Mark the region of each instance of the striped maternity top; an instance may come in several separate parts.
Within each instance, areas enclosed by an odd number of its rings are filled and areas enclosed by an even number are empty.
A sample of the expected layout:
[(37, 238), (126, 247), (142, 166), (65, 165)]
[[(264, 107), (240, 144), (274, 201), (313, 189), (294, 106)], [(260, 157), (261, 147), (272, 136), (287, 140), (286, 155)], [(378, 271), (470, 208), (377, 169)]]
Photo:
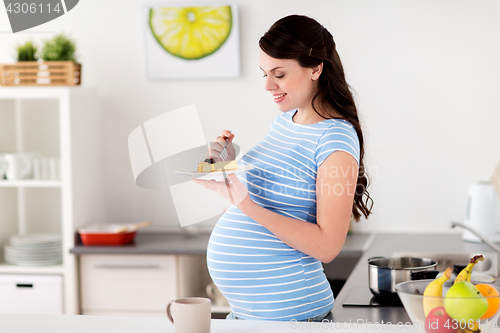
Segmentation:
[[(325, 276), (321, 262), (287, 245), (258, 223), (245, 215), (234, 204), (221, 217), (214, 228), (209, 241), (207, 252), (207, 263), (211, 278), (227, 299), (235, 317), (243, 319), (266, 320), (300, 320), (310, 318), (326, 312), (332, 308), (334, 301), (330, 285)], [(266, 137), (243, 157), (238, 163), (255, 165), (254, 169), (238, 175), (239, 179), (246, 185), (253, 200), (263, 207), (279, 214), (311, 223), (316, 223), (316, 174), (319, 166), (334, 151), (344, 151), (350, 153), (359, 161), (359, 143), (355, 130), (351, 124), (342, 120), (329, 119), (315, 124), (303, 125), (294, 123), (292, 118), (296, 110), (280, 114), (274, 121)]]

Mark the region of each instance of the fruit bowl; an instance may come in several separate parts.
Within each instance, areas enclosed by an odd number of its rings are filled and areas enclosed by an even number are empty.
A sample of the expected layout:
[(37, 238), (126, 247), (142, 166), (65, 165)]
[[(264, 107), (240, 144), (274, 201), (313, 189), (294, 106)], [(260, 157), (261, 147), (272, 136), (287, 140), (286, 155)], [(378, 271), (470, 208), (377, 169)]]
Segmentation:
[[(400, 283), (396, 285), (396, 291), (415, 328), (418, 332), (433, 333), (490, 333), (494, 327), (498, 327), (497, 322), (500, 312), (500, 296), (495, 292), (500, 292), (500, 285), (488, 283), (471, 282), (481, 291), (481, 294), (489, 292), (498, 296), (458, 297), (444, 297), (450, 288), (444, 288), (442, 292), (442, 297), (434, 296), (423, 296), (425, 288), (434, 280), (418, 280), (416, 281), (409, 281)], [(424, 313), (424, 303), (427, 309)], [(487, 309), (485, 313), (483, 309)]]

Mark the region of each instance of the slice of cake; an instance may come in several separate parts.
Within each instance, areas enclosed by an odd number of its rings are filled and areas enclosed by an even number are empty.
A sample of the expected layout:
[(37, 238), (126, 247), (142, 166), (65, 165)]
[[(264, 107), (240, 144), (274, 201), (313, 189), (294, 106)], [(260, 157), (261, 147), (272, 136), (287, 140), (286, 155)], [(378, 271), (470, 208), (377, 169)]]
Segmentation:
[(211, 162), (214, 162), (212, 158), (212, 161), (211, 161), (207, 158), (204, 162), (199, 162), (198, 165), (197, 172), (201, 173), (205, 173), (223, 171), (227, 171), (236, 170), (237, 168), (237, 162), (236, 160), (220, 162), (210, 163)]

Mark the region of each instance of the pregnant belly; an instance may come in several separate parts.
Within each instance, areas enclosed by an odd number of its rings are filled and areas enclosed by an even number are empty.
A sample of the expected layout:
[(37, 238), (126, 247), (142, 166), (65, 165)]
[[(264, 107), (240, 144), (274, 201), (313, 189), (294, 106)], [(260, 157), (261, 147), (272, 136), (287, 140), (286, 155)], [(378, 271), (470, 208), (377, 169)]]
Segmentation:
[(242, 213), (233, 206), (218, 221), (212, 232), (207, 250), (207, 266), (212, 279), (228, 301), (232, 309), (237, 315), (247, 319), (260, 319), (273, 318), (282, 320), (296, 316), (308, 316), (313, 309), (324, 307), (323, 303), (331, 305), (333, 301), (330, 287), (323, 272), (321, 262), (290, 247), (281, 241), (265, 228)]
[(266, 229), (237, 210), (232, 208), (222, 216), (213, 230), (207, 250), (207, 264), (212, 278), (222, 292), (225, 290), (230, 292), (232, 287), (245, 288), (259, 286), (260, 292), (264, 293), (270, 290), (280, 289), (287, 290), (294, 284), (300, 288), (304, 286), (303, 254), (283, 243)]
[(220, 218), (213, 230), (209, 241), (208, 250), (214, 253), (244, 257), (248, 255), (253, 255), (254, 257), (265, 256), (293, 256), (299, 259), (302, 254), (284, 243), (271, 233), (270, 231), (239, 211), (236, 207), (232, 206)]

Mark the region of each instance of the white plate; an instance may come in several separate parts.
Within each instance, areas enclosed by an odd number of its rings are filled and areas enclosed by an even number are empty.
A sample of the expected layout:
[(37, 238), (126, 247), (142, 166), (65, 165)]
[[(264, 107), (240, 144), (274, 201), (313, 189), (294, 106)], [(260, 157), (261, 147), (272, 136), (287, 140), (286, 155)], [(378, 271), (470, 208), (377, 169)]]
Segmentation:
[(8, 256), (12, 258), (14, 257), (23, 258), (46, 258), (61, 257), (62, 255), (62, 251), (45, 252), (29, 253), (14, 252), (6, 250), (4, 252), (4, 256)]
[(57, 249), (53, 249), (42, 251), (22, 251), (11, 249), (7, 247), (4, 247), (4, 250), (5, 254), (10, 254), (24, 256), (44, 256), (51, 255), (59, 253), (59, 254), (63, 252), (61, 248)]
[(237, 169), (223, 172), (222, 171), (218, 171), (206, 173), (202, 173), (194, 171), (191, 172), (179, 169), (175, 170), (176, 173), (184, 174), (198, 179), (209, 180), (224, 181), (224, 175), (225, 173), (226, 177), (231, 174), (235, 174), (253, 169), (256, 166), (248, 164), (249, 165), (239, 166), (238, 165)]
[(45, 253), (31, 254), (27, 254), (11, 253), (7, 251), (5, 251), (4, 255), (4, 259), (7, 261), (47, 261), (62, 260), (62, 254), (61, 252), (55, 253)]
[(12, 245), (37, 245), (55, 243), (61, 242), (61, 236), (57, 234), (43, 233), (31, 233), (33, 234), (19, 235), (14, 235), (10, 237), (10, 241)]
[(53, 265), (62, 264), (62, 260), (52, 260), (36, 261), (16, 260), (10, 260), (6, 258), (5, 261), (6, 263), (15, 265), (26, 266), (40, 266)]
[(19, 257), (5, 256), (5, 261), (14, 261), (33, 262), (37, 262), (56, 261), (62, 261), (62, 256), (42, 257), (33, 258), (31, 257)]
[(43, 257), (27, 257), (9, 256), (5, 256), (5, 260), (16, 261), (36, 261), (34, 262), (41, 261), (45, 261), (62, 260), (62, 256), (60, 254), (59, 256)]
[(62, 244), (60, 243), (53, 243), (53, 244), (33, 245), (24, 245), (10, 244), (10, 246), (13, 250), (28, 251), (42, 251), (54, 249), (62, 249)]

